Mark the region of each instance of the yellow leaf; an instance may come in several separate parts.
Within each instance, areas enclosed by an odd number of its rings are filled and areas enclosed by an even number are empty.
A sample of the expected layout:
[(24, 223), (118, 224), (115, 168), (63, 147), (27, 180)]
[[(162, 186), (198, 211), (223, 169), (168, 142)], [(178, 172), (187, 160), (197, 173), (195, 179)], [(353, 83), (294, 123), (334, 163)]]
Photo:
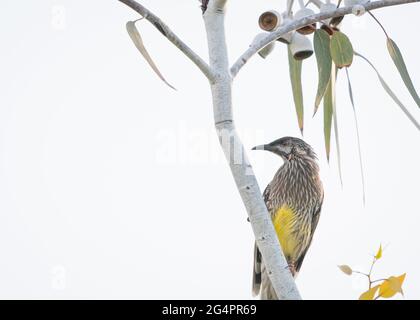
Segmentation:
[(392, 288), (402, 294), (402, 286), (404, 282), (406, 275), (406, 273), (403, 274), (397, 277), (392, 277), (391, 276), (392, 280), (390, 284)]
[(375, 259), (377, 260), (381, 258), (382, 256), (382, 245), (380, 245), (380, 249), (379, 247), (377, 254), (375, 255)]
[(359, 300), (374, 300), (374, 297), (377, 291), (380, 286), (381, 285), (376, 285), (378, 286), (373, 287), (367, 291), (360, 295)]
[(389, 281), (388, 280), (384, 280), (384, 282), (380, 285), (379, 296), (383, 298), (390, 298), (394, 296), (397, 292), (391, 289), (389, 285)]
[(352, 275), (352, 269), (347, 265), (341, 265), (339, 266), (338, 266), (342, 272), (348, 275)]
[(402, 287), (402, 285), (405, 279), (406, 274), (404, 272), (404, 274), (397, 277), (392, 276), (387, 279), (380, 285), (379, 296), (383, 298), (390, 298), (394, 296), (395, 294), (399, 293), (403, 294)]

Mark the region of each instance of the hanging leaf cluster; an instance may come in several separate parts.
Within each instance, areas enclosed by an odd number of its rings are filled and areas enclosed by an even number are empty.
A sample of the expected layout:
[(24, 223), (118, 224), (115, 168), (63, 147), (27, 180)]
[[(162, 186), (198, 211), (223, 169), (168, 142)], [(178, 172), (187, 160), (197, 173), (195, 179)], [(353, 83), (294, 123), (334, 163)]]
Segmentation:
[[(364, 177), (358, 121), (353, 91), (348, 70), (354, 62), (354, 58), (358, 57), (367, 62), (377, 75), (380, 83), (386, 92), (418, 130), (420, 130), (420, 124), (395, 94), (375, 67), (366, 57), (355, 51), (349, 37), (338, 28), (344, 17), (338, 17), (326, 22), (322, 22), (320, 27), (313, 34), (313, 43), (318, 72), (318, 83), (313, 114), (315, 116), (323, 102), (324, 139), (326, 156), (329, 161), (331, 149), (332, 131), (333, 126), (334, 131), (339, 172), (341, 181), (341, 164), (339, 136), (339, 129), (336, 100), (336, 80), (340, 70), (345, 70), (348, 86), (349, 96), (353, 111), (356, 129), (359, 159), (363, 188), (363, 200), (365, 199), (364, 184)], [(302, 83), (302, 69), (303, 59), (292, 55), (289, 43), (289, 65), (291, 84), (299, 128), (303, 133), (304, 125), (304, 105)], [(386, 35), (387, 50), (414, 102), (420, 107), (420, 99), (415, 88), (400, 50), (397, 45), (388, 35), (378, 20), (369, 12), (372, 17), (380, 24)]]

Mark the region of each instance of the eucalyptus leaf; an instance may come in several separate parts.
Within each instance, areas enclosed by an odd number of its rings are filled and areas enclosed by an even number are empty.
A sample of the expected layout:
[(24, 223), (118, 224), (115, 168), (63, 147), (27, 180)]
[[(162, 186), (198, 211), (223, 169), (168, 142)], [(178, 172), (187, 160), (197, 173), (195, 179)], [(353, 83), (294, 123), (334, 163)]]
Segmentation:
[(332, 59), (337, 67), (340, 68), (345, 67), (349, 67), (352, 63), (354, 54), (353, 47), (348, 37), (344, 33), (337, 31), (332, 35), (330, 45), (330, 51)]
[(318, 86), (315, 103), (314, 114), (315, 115), (327, 88), (331, 73), (332, 61), (330, 50), (330, 37), (328, 33), (321, 29), (317, 29), (314, 34), (314, 46), (318, 69), (318, 73), (319, 77)]
[(329, 161), (330, 154), (331, 136), (332, 119), (333, 115), (333, 87), (330, 78), (324, 97), (323, 101), (324, 113), (324, 135), (325, 145), (327, 160)]
[(352, 275), (353, 271), (351, 267), (347, 265), (339, 265), (338, 267), (341, 271), (347, 275), (350, 275), (348, 276)]
[(348, 85), (349, 95), (352, 106), (356, 129), (357, 141), (358, 147), (359, 163), (361, 175), (362, 182), (363, 198), (364, 205), (366, 201), (365, 184), (364, 171), (362, 158), (361, 145), (361, 141), (359, 132), (359, 128), (356, 109), (355, 106), (353, 92), (349, 74), (347, 67), (346, 69), (346, 74), (348, 82)]
[(159, 70), (145, 47), (141, 36), (135, 25), (135, 21), (130, 21), (126, 23), (126, 28), (129, 35), (136, 47), (156, 74), (157, 74), (160, 79), (171, 88), (175, 90), (177, 89), (172, 86), (172, 85), (168, 83)]
[(388, 94), (401, 109), (408, 118), (420, 132), (420, 125), (414, 117), (408, 110), (404, 105), (398, 98), (385, 81), (376, 68), (367, 58), (360, 54), (356, 52), (355, 51), (355, 55), (361, 58), (367, 62), (372, 68), (376, 73), (379, 80), (381, 84), (384, 89)]
[(411, 95), (415, 101), (418, 107), (420, 107), (420, 99), (415, 89), (405, 63), (402, 55), (400, 50), (395, 42), (390, 38), (388, 38), (387, 41), (387, 47), (390, 54), (405, 84)]
[(303, 134), (304, 118), (304, 113), (303, 94), (301, 77), (302, 69), (302, 60), (296, 60), (291, 53), (290, 46), (288, 46), (289, 71), (290, 75), (292, 89), (295, 106), (296, 111), (298, 120), (298, 124), (301, 131)]
[(336, 146), (337, 154), (337, 158), (339, 174), (341, 186), (343, 186), (342, 168), (341, 163), (341, 154), (340, 143), (338, 125), (338, 120), (336, 102), (336, 79), (338, 71), (337, 67), (333, 66), (331, 74), (332, 95), (332, 105), (333, 113), (334, 129)]

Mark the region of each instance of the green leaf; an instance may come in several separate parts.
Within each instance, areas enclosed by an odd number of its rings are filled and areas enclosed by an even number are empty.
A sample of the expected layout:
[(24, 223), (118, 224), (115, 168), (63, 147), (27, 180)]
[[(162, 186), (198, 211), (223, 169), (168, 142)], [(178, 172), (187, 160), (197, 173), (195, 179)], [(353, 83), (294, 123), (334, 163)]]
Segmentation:
[(332, 59), (338, 68), (347, 67), (352, 64), (354, 54), (353, 47), (348, 37), (343, 33), (339, 31), (336, 31), (331, 38), (330, 47), (330, 51)]
[(419, 108), (420, 106), (420, 99), (415, 89), (403, 58), (400, 50), (395, 42), (390, 38), (387, 39), (387, 44), (388, 50), (401, 76), (408, 90), (418, 106)]
[(362, 182), (363, 200), (364, 205), (365, 203), (365, 198), (366, 200), (365, 191), (365, 182), (363, 165), (361, 148), (361, 144), (359, 130), (357, 115), (354, 100), (353, 92), (349, 74), (348, 69), (349, 68), (346, 68), (346, 72), (348, 83), (348, 87), (350, 100), (352, 105), (353, 113), (356, 129), (357, 142), (358, 146), (359, 163)]
[(145, 47), (141, 36), (135, 25), (135, 21), (130, 21), (126, 23), (126, 28), (129, 35), (134, 44), (139, 51), (153, 70), (163, 82), (173, 89), (176, 90), (172, 85), (168, 83), (159, 70)]
[(336, 93), (335, 89), (336, 90), (335, 86), (338, 69), (334, 66), (331, 74), (331, 78), (330, 80), (332, 84), (332, 104), (333, 110), (334, 130), (337, 153), (337, 158), (338, 164), (339, 174), (341, 185), (342, 187), (343, 185), (342, 171), (341, 164), (341, 157), (340, 144), (338, 126), (337, 112), (336, 103), (336, 97), (335, 99)]
[(330, 79), (329, 83), (326, 90), (324, 98), (324, 134), (326, 153), (328, 161), (329, 161), (330, 152), (331, 132), (332, 121), (333, 113), (333, 86)]
[(314, 47), (317, 61), (319, 78), (318, 84), (318, 88), (315, 102), (314, 115), (315, 115), (327, 88), (330, 77), (331, 72), (332, 60), (330, 53), (330, 37), (328, 33), (321, 29), (317, 29), (314, 34)]
[(367, 58), (362, 55), (358, 53), (355, 53), (355, 55), (361, 58), (367, 62), (372, 68), (376, 73), (381, 84), (384, 89), (388, 94), (401, 109), (404, 113), (419, 131), (420, 131), (420, 125), (414, 117), (402, 103), (388, 85), (382, 77), (376, 68)]
[(304, 117), (304, 113), (303, 96), (301, 76), (302, 70), (302, 61), (294, 58), (292, 54), (289, 45), (288, 49), (289, 69), (292, 88), (294, 101), (297, 115), (298, 119), (298, 124), (301, 131), (303, 134)]

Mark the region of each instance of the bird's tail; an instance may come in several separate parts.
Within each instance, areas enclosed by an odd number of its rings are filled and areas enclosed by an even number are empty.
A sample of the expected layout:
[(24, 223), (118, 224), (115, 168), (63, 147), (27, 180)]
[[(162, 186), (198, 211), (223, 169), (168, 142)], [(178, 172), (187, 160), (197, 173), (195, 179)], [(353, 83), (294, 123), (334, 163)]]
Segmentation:
[(252, 288), (252, 292), (253, 296), (257, 296), (260, 292), (261, 287), (262, 271), (262, 257), (256, 244), (255, 242), (254, 247), (254, 260), (253, 271)]
[[(264, 280), (262, 274), (266, 272), (265, 267), (262, 262), (262, 256), (255, 242), (254, 247), (254, 261), (253, 270), (252, 289), (252, 293), (254, 297), (260, 295), (261, 300), (277, 300), (277, 296), (273, 287), (269, 279), (267, 274), (264, 274)], [(297, 265), (290, 268), (292, 275), (295, 279), (297, 278), (302, 261), (300, 260)]]

